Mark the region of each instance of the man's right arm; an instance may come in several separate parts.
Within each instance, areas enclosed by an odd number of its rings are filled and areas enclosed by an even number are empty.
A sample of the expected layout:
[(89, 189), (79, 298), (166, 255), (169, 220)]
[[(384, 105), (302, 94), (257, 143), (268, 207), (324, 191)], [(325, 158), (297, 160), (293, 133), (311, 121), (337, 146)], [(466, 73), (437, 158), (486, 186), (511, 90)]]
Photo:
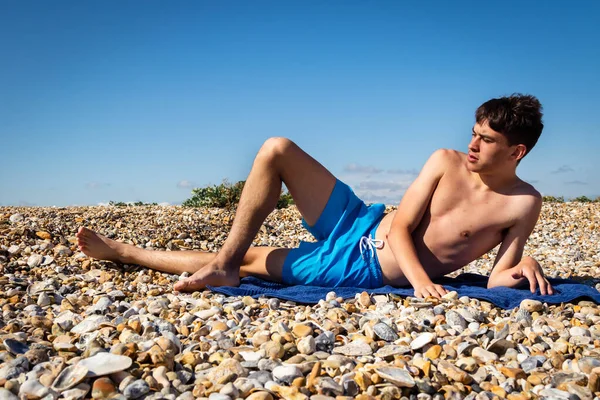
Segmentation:
[(406, 191), (399, 205), (387, 235), (388, 244), (402, 272), (414, 288), (416, 297), (434, 296), (438, 298), (448, 292), (440, 285), (435, 285), (425, 271), (418, 257), (411, 234), (419, 224), (435, 190), (448, 164), (448, 160), (451, 156), (449, 150), (441, 149), (433, 153), (424, 166), (419, 175)]

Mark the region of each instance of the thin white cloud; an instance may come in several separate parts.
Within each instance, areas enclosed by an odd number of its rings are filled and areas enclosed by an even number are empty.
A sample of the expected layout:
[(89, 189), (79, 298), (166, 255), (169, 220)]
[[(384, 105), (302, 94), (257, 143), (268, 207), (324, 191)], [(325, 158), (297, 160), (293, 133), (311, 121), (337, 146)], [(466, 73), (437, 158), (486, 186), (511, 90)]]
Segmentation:
[(177, 183), (177, 187), (183, 189), (188, 189), (193, 187), (197, 185), (194, 182), (186, 180), (182, 180)]
[(358, 184), (357, 190), (366, 191), (386, 191), (390, 192), (405, 191), (408, 187), (410, 183), (404, 182), (393, 182), (387, 181), (389, 182), (375, 181), (363, 181)]
[(574, 180), (570, 181), (564, 182), (565, 185), (588, 185), (588, 183), (583, 181), (577, 180)]
[(350, 163), (344, 167), (344, 172), (355, 174), (377, 174), (382, 172), (383, 170), (375, 167), (373, 166), (365, 166), (355, 163)]
[(558, 168), (558, 169), (551, 171), (552, 174), (557, 174), (564, 173), (572, 172), (576, 171), (570, 166), (568, 165), (563, 165)]
[(385, 171), (383, 169), (372, 166), (362, 166), (354, 163), (346, 166), (339, 179), (351, 186), (358, 197), (367, 203), (383, 203), (387, 205), (397, 205), (408, 188), (418, 175), (418, 171), (406, 169), (398, 169), (386, 170), (384, 175), (371, 176)]
[(420, 172), (415, 169), (390, 169), (386, 171), (386, 173), (394, 175), (412, 175), (417, 176), (419, 173)]
[(366, 191), (368, 192), (357, 192), (357, 196), (366, 203), (382, 203), (388, 205), (398, 205), (403, 195), (382, 195)]
[(94, 182), (90, 182), (86, 183), (85, 187), (88, 189), (93, 190), (99, 189), (112, 186), (111, 185), (110, 183), (95, 182), (94, 180)]

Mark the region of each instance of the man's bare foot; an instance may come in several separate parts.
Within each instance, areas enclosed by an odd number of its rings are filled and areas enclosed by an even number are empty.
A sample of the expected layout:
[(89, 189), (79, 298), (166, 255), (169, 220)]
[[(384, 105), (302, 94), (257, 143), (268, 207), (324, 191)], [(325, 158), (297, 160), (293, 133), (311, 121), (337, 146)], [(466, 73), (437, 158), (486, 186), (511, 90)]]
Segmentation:
[(191, 292), (203, 289), (208, 285), (215, 286), (239, 286), (240, 282), (239, 274), (239, 270), (235, 269), (231, 270), (230, 269), (212, 264), (208, 264), (196, 272), (190, 277), (178, 282), (174, 286), (174, 290), (182, 292)]
[(116, 262), (124, 262), (124, 249), (126, 245), (107, 238), (85, 227), (80, 227), (76, 235), (79, 248), (87, 256), (102, 260), (106, 260)]

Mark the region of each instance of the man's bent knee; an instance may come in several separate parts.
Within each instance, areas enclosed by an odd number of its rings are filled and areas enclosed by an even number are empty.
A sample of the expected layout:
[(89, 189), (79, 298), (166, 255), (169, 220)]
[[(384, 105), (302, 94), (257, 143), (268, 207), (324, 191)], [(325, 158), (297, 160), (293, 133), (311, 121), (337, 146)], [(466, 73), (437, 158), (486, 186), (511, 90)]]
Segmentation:
[(270, 159), (274, 159), (286, 153), (291, 147), (295, 145), (291, 140), (283, 137), (272, 137), (266, 140), (259, 151), (259, 155), (267, 157)]

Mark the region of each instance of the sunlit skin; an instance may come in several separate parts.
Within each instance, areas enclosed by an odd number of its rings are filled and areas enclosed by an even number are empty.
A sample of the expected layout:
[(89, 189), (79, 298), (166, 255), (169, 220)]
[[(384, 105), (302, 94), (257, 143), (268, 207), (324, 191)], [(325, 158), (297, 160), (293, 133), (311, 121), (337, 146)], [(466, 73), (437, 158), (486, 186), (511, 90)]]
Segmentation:
[[(539, 263), (530, 257), (522, 257), (523, 246), (537, 220), (541, 203), (541, 197), (534, 188), (517, 177), (515, 171), (517, 163), (525, 154), (526, 148), (521, 144), (509, 146), (505, 136), (485, 124), (474, 124), (467, 154), (452, 150), (441, 150), (435, 153), (426, 164), (417, 179), (407, 191), (398, 209), (385, 217), (377, 230), (377, 239), (384, 240), (387, 244), (377, 251), (386, 283), (398, 286), (410, 284), (414, 287), (416, 296), (430, 296), (439, 297), (447, 292), (441, 285), (434, 284), (431, 280), (459, 269), (502, 243), (490, 281), (490, 286), (518, 286), (529, 281), (532, 292), (539, 286), (542, 294), (552, 294), (553, 290), (543, 274)], [(408, 236), (400, 234), (409, 229), (414, 249), (408, 244)]]
[[(382, 269), (384, 283), (396, 286), (412, 285), (417, 297), (440, 297), (448, 292), (442, 286), (433, 283), (432, 279), (456, 271), (501, 244), (487, 287), (503, 286), (516, 287), (529, 283), (532, 293), (539, 287), (542, 294), (552, 294), (553, 290), (537, 261), (530, 257), (523, 257), (524, 246), (538, 218), (541, 208), (541, 196), (533, 187), (517, 177), (516, 166), (528, 150), (523, 144), (509, 145), (505, 136), (489, 127), (486, 122), (473, 127), (467, 154), (458, 151), (442, 149), (433, 153), (404, 195), (398, 209), (383, 218), (376, 232), (376, 239), (384, 242), (383, 248), (376, 250)], [(282, 182), (288, 187), (301, 214), (310, 226), (316, 222), (327, 201), (335, 183), (335, 177), (315, 160), (287, 138), (272, 138), (267, 140), (259, 152), (246, 182), (229, 236), (219, 253), (192, 251), (167, 252), (146, 250), (111, 240), (82, 226), (77, 235), (79, 248), (90, 257), (144, 266), (170, 273), (190, 272), (192, 276), (176, 284), (173, 289), (183, 291), (199, 290), (207, 286), (238, 285), (240, 276), (251, 275), (274, 281), (282, 281), (282, 265), (290, 248), (249, 247), (265, 218), (273, 209), (279, 196)]]

